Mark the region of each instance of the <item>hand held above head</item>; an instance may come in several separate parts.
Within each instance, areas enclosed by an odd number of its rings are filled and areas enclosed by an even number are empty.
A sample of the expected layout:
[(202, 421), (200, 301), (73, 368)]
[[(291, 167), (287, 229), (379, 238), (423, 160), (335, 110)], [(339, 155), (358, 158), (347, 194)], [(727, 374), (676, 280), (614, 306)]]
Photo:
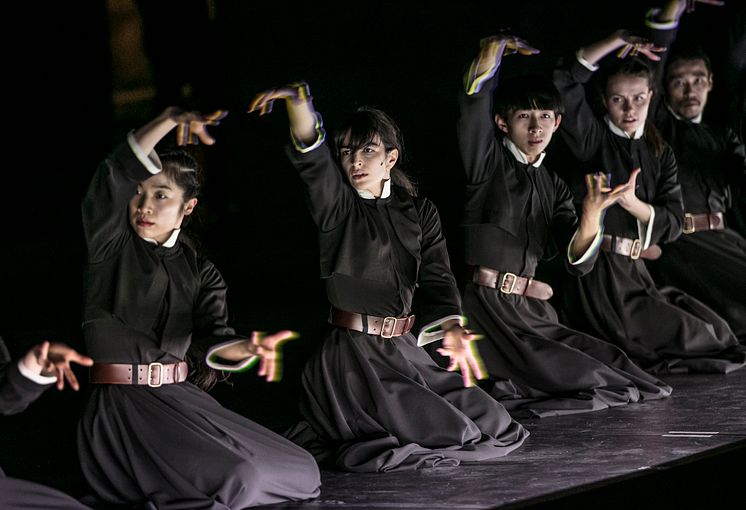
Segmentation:
[(251, 102), (246, 113), (258, 112), (260, 116), (271, 112), (275, 100), (284, 99), (293, 135), (300, 141), (304, 143), (312, 143), (317, 136), (316, 128), (317, 118), (308, 86), (304, 81), (290, 83), (284, 87), (266, 90), (257, 94)]
[(617, 58), (634, 57), (641, 54), (653, 61), (659, 61), (661, 57), (657, 53), (665, 52), (666, 48), (657, 46), (645, 38), (632, 34), (624, 30), (620, 30), (617, 34), (622, 43), (616, 54)]
[(530, 46), (524, 39), (505, 33), (485, 38), (480, 41), (480, 52), (477, 58), (476, 65), (476, 76), (481, 75), (500, 63), (503, 56), (516, 53), (527, 56), (531, 55), (538, 54), (539, 50)]
[(446, 331), (445, 336), (442, 341), (442, 347), (436, 350), (442, 355), (450, 358), (450, 362), (447, 370), (452, 371), (460, 370), (465, 387), (470, 387), (475, 385), (475, 379), (485, 379), (487, 373), (478, 351), (475, 341), (481, 338), (481, 336), (470, 332), (458, 324)]
[(180, 147), (192, 144), (196, 145), (200, 140), (207, 145), (211, 145), (215, 143), (215, 139), (206, 131), (206, 126), (211, 125), (219, 125), (220, 121), (228, 115), (228, 112), (224, 110), (217, 110), (205, 116), (199, 112), (193, 111), (186, 112), (174, 107), (170, 107), (166, 110), (169, 120), (177, 124), (177, 143)]

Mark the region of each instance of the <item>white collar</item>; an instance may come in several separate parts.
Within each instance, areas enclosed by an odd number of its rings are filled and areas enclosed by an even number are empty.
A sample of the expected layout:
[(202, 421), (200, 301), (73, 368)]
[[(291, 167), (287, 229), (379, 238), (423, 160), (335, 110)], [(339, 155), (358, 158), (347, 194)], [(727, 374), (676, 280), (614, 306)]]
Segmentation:
[[(384, 182), (382, 192), (380, 198), (386, 198), (390, 196), (391, 190), (391, 180), (389, 179)], [(377, 198), (370, 191), (366, 190), (359, 190), (355, 189), (361, 198), (368, 199), (373, 199)]]
[(546, 152), (542, 152), (534, 163), (529, 163), (528, 156), (517, 147), (514, 142), (507, 137), (503, 137), (503, 144), (505, 145), (518, 161), (524, 164), (529, 164), (537, 168), (542, 164), (542, 162), (546, 155)]
[(609, 128), (615, 135), (630, 139), (639, 139), (643, 136), (644, 132), (644, 124), (638, 127), (633, 136), (628, 135), (628, 134), (613, 123), (607, 115), (604, 118)]
[[(178, 229), (174, 229), (171, 235), (165, 242), (160, 245), (167, 248), (171, 248), (175, 245), (180, 233), (181, 228), (176, 228)], [(152, 244), (159, 246), (159, 243), (155, 239), (142, 237), (142, 239)]]
[(673, 111), (673, 110), (668, 103), (666, 103), (666, 107), (670, 112), (677, 120), (690, 122), (696, 124), (697, 124), (701, 123), (703, 114), (701, 111), (700, 114), (695, 117), (691, 119), (687, 119), (682, 117)]

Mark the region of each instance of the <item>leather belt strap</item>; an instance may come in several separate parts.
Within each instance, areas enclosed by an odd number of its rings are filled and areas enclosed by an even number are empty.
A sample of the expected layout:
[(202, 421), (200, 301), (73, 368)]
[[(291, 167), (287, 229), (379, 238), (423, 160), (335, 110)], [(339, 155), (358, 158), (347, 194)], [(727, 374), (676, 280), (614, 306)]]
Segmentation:
[(660, 257), (661, 253), (661, 249), (657, 245), (653, 245), (643, 251), (640, 239), (632, 239), (616, 236), (608, 235), (604, 234), (602, 240), (600, 247), (601, 250), (629, 257), (634, 260), (641, 258), (645, 259), (654, 260)]
[(546, 300), (552, 297), (553, 293), (552, 287), (546, 283), (529, 278), (518, 276), (512, 273), (506, 272), (500, 272), (491, 268), (483, 266), (468, 266), (467, 270), (469, 279), (479, 285), (497, 289), (506, 294), (515, 294), (537, 299)]
[(156, 362), (147, 364), (96, 363), (90, 369), (90, 382), (98, 384), (123, 384), (146, 385), (152, 387), (158, 387), (164, 384), (172, 384), (184, 382), (187, 378), (188, 372), (188, 366), (186, 362), (164, 364)]
[(725, 226), (722, 212), (715, 213), (709, 213), (695, 214), (685, 213), (684, 218), (684, 223), (683, 234), (689, 234), (702, 231), (717, 230), (724, 230)]
[(341, 310), (332, 306), (330, 313), (329, 322), (336, 326), (343, 327), (369, 334), (378, 335), (384, 338), (390, 338), (404, 335), (411, 330), (415, 319), (414, 315), (399, 318), (393, 317), (380, 317)]

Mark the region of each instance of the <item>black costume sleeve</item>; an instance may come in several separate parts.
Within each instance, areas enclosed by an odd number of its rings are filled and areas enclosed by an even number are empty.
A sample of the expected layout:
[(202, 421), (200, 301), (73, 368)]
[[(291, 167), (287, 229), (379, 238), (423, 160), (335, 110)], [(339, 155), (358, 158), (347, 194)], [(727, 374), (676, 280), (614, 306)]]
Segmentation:
[(82, 205), (82, 217), (89, 262), (94, 263), (105, 259), (108, 253), (115, 251), (126, 238), (125, 234), (129, 233), (128, 210), (128, 203), (137, 191), (137, 184), (153, 176), (136, 157), (127, 143), (122, 143), (99, 165), (90, 184)]
[(660, 157), (660, 176), (657, 184), (655, 198), (649, 203), (654, 207), (655, 215), (652, 227), (651, 245), (656, 243), (672, 241), (681, 235), (683, 228), (683, 220), (684, 214), (681, 187), (678, 181), (677, 164), (671, 147), (666, 145), (663, 153)]
[(499, 158), (499, 153), (502, 149), (495, 136), (495, 124), (492, 112), (492, 99), (499, 80), (499, 69), (493, 77), (484, 81), (479, 91), (469, 96), (462, 87), (459, 97), (460, 115), (457, 122), (457, 133), (461, 157), (466, 176), (466, 186), (477, 186), (490, 179)]
[(286, 148), (286, 152), (291, 161), (298, 171), (303, 182), (311, 214), (321, 233), (325, 233), (333, 230), (344, 222), (355, 198), (354, 189), (345, 182), (345, 178), (335, 163), (328, 146), (325, 142), (307, 153), (301, 153), (291, 145)]
[(560, 126), (560, 132), (574, 156), (582, 162), (590, 161), (596, 154), (602, 142), (603, 134), (606, 128), (595, 116), (587, 100), (584, 84), (588, 82), (594, 73), (586, 68), (574, 57), (567, 57), (569, 65), (562, 63), (554, 70), (553, 81), (561, 96), (566, 111)]
[(193, 336), (193, 342), (206, 351), (213, 345), (234, 339), (247, 338), (236, 334), (233, 328), (228, 326), (228, 313), (226, 296), (227, 292), (227, 287), (220, 273), (211, 262), (203, 259), (200, 273), (201, 287), (194, 307), (193, 318), (194, 329)]
[(20, 373), (16, 362), (11, 362), (6, 348), (1, 338), (0, 341), (0, 415), (10, 415), (19, 413), (25, 409), (47, 389), (52, 385), (39, 384), (27, 378)]
[(433, 203), (425, 199), (416, 199), (419, 221), (422, 232), (421, 255), (421, 263), (418, 278), (417, 298), (419, 302), (422, 316), (418, 318), (418, 323), (424, 326), (449, 316), (462, 314), (460, 294), (454, 277), (451, 270), (445, 237), (444, 237), (438, 212)]

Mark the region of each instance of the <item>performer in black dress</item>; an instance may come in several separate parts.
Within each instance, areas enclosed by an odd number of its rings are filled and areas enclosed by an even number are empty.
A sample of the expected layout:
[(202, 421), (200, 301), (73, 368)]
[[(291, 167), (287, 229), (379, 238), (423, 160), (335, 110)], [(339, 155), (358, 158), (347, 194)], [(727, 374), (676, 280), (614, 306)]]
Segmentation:
[[(702, 120), (708, 96), (713, 87), (713, 76), (709, 58), (700, 47), (684, 43), (665, 53), (658, 66), (666, 99), (655, 103), (653, 121), (676, 155), (685, 211), (683, 234), (674, 241), (662, 245), (662, 257), (652, 264), (653, 274), (660, 282), (676, 287), (704, 302), (727, 321), (742, 344), (746, 341), (746, 238), (725, 225), (729, 210), (733, 204), (733, 196), (739, 197), (746, 188), (746, 157), (743, 144), (732, 130), (712, 127)], [(671, 48), (675, 39), (679, 21), (687, 6), (687, 0), (672, 0), (662, 9), (651, 10), (646, 21), (651, 33), (651, 41), (658, 46)]]
[(239, 509), (255, 505), (311, 498), (319, 495), (319, 473), (315, 461), (307, 452), (280, 436), (228, 410), (187, 380), (185, 355), (192, 341), (206, 348), (215, 366), (241, 368), (260, 356), (264, 361), (263, 371), (271, 378), (274, 348), (293, 333), (283, 331), (264, 339), (239, 337), (227, 324), (226, 286), (216, 267), (197, 253), (188, 238), (179, 231), (183, 220), (195, 209), (199, 184), (197, 162), (183, 151), (158, 156), (154, 151), (156, 143), (177, 126), (184, 142), (198, 136), (205, 144), (214, 142), (204, 128), (221, 116), (204, 117), (170, 108), (148, 124), (132, 134), (104, 160), (94, 176), (82, 208), (88, 255), (85, 277), (86, 291), (83, 327), (87, 350), (96, 362), (91, 370), (92, 394), (79, 426), (79, 454), (84, 474), (97, 497), (107, 503), (143, 505), (161, 509)]
[[(56, 383), (58, 389), (63, 389), (66, 380), (75, 391), (79, 389), (77, 379), (70, 366), (71, 361), (86, 367), (92, 365), (93, 360), (78, 353), (66, 345), (58, 343), (43, 342), (30, 350), (16, 363), (12, 363), (4, 342), (0, 338), (0, 415), (9, 415), (18, 413), (24, 410), (46, 390)], [(7, 477), (0, 468), (0, 508), (11, 510), (20, 508), (32, 510), (84, 510), (89, 508), (69, 496), (55, 489), (29, 481)]]
[[(573, 274), (584, 274), (592, 268), (602, 232), (600, 225), (605, 209), (614, 204), (626, 186), (608, 189), (601, 174), (588, 176), (582, 221), (578, 224), (570, 190), (562, 180), (544, 166), (545, 150), (562, 119), (561, 98), (551, 82), (538, 76), (518, 77), (498, 87), (498, 70), (506, 52), (535, 53), (524, 41), (507, 34), (482, 40), (480, 52), (465, 77), (465, 88), (461, 96), (458, 136), (466, 177), (466, 208), (464, 216), (465, 257), (469, 276), (464, 288), (464, 308), (476, 331), (485, 335), (480, 351), (491, 379), (484, 387), (514, 414), (545, 416), (592, 411), (646, 399), (662, 398), (670, 394), (672, 389), (634, 364), (618, 347), (562, 325), (548, 300), (554, 292), (548, 284), (532, 279), (540, 259), (560, 255)], [(493, 96), (497, 90), (497, 115), (493, 118)], [(495, 122), (504, 135), (501, 140), (495, 137)]]
[[(303, 445), (310, 436), (321, 442), (319, 459), (332, 458), (340, 469), (355, 471), (390, 471), (497, 458), (519, 447), (529, 433), (495, 400), (473, 384), (472, 375), (483, 376), (472, 346), (473, 336), (462, 327), (460, 297), (451, 270), (437, 210), (430, 201), (413, 196), (411, 183), (396, 165), (403, 147), (398, 128), (388, 115), (377, 109), (362, 109), (352, 114), (336, 133), (334, 154), (326, 142), (320, 116), (316, 114), (304, 83), (258, 94), (249, 111), (266, 112), (276, 98), (286, 101), (294, 146), (287, 151), (305, 186), (312, 214), (319, 231), (321, 270), (331, 305), (329, 331), (319, 351), (308, 362), (303, 373), (304, 394), (301, 409), (307, 425), (306, 436), (294, 435)], [(438, 367), (420, 345), (442, 339), (441, 353), (451, 358), (451, 369), (461, 369), (462, 377)], [(416, 319), (422, 325), (417, 339), (410, 331), (414, 321), (411, 310), (415, 289), (423, 314)]]
[[(570, 277), (563, 296), (563, 309), (570, 324), (619, 345), (638, 365), (651, 372), (728, 372), (746, 365), (746, 353), (725, 321), (703, 303), (675, 289), (664, 294), (657, 289), (642, 259), (655, 257), (660, 253), (656, 243), (674, 240), (681, 234), (684, 223), (684, 212), (673, 152), (653, 126), (646, 124), (650, 102), (653, 96), (653, 75), (648, 65), (637, 54), (656, 60), (659, 48), (624, 31), (618, 31), (596, 43), (582, 48), (577, 54), (555, 70), (554, 81), (563, 99), (566, 113), (560, 130), (575, 157), (609, 173), (612, 183), (632, 184), (615, 205), (608, 209), (604, 218), (604, 234), (599, 255), (593, 270), (584, 277)], [(596, 117), (586, 99), (585, 83), (589, 81), (602, 58), (615, 50), (620, 59), (604, 74), (600, 84), (606, 115), (601, 119)]]

